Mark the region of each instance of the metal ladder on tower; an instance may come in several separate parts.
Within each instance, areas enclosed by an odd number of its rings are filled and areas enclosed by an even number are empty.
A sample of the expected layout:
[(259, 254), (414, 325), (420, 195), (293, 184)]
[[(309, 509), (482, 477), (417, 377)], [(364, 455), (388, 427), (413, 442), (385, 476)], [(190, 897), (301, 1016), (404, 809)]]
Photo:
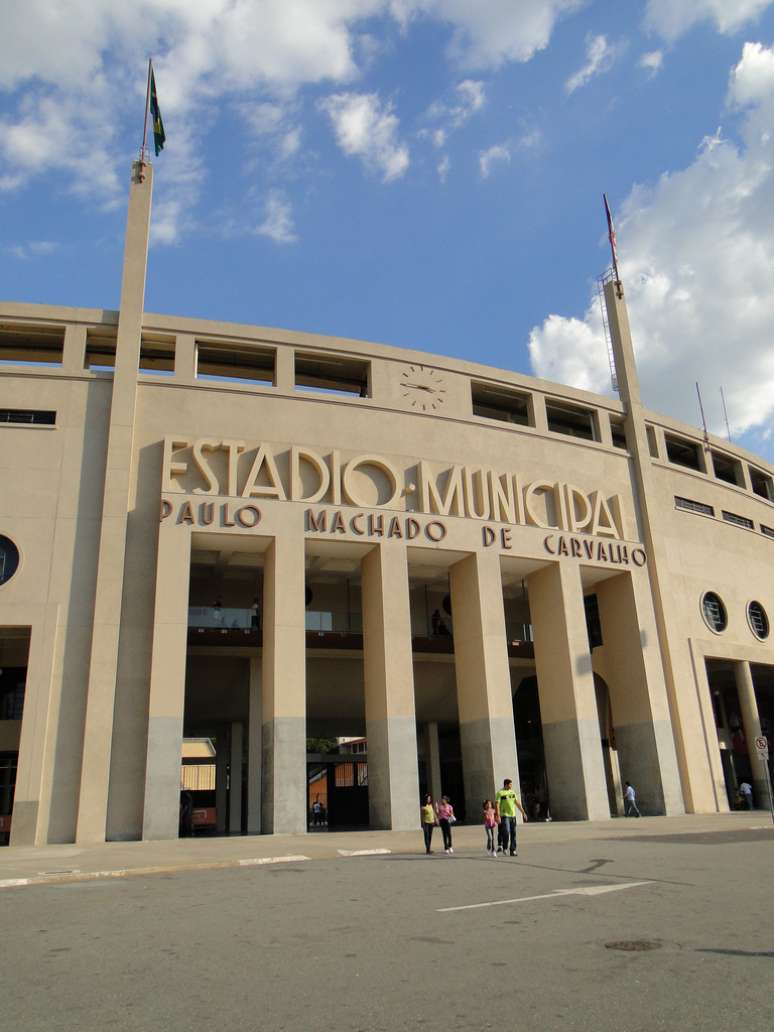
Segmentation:
[(600, 307), (602, 325), (608, 357), (610, 372), (612, 389), (617, 392), (619, 390), (615, 367), (615, 362), (611, 339), (603, 290), (603, 285), (610, 277), (612, 273), (608, 272), (603, 276), (597, 277), (597, 290)]

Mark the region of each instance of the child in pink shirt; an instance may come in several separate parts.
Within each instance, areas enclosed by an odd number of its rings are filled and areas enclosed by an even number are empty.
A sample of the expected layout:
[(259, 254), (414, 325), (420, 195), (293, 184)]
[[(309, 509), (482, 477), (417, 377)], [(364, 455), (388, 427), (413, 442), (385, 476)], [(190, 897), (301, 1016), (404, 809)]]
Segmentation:
[(483, 818), (486, 835), (486, 850), (492, 857), (496, 858), (497, 854), (495, 836), (495, 829), (497, 824), (496, 813), (492, 800), (488, 799), (483, 802)]

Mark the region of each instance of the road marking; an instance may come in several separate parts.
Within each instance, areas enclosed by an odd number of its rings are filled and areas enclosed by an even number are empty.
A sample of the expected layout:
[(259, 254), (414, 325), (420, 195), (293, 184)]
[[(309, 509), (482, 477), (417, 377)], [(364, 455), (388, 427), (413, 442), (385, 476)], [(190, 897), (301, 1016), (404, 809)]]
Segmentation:
[(571, 889), (558, 889), (550, 893), (518, 898), (466, 905), (456, 907), (438, 908), (436, 912), (440, 913), (467, 910), (546, 899), (552, 899), (572, 895), (593, 896), (611, 892), (620, 891), (653, 883), (649, 881), (638, 881), (629, 883), (593, 886)]
[(242, 867), (282, 863), (306, 861), (311, 858), (303, 855), (286, 855), (288, 856), (251, 858), (239, 859), (239, 866)]
[(374, 849), (346, 850), (338, 849), (337, 851), (340, 856), (347, 857), (377, 855), (391, 854), (392, 850), (385, 848), (372, 848)]
[(20, 878), (18, 879), (5, 879), (0, 881), (0, 888), (7, 888), (28, 885), (32, 883), (32, 879), (28, 878)]

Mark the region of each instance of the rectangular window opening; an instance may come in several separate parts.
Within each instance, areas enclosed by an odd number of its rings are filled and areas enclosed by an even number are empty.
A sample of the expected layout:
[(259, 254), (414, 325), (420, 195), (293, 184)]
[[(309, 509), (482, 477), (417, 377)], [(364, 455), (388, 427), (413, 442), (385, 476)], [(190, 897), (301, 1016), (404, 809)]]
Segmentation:
[(624, 420), (611, 416), (610, 419), (610, 425), (612, 440), (614, 446), (623, 449), (628, 449), (624, 425)]
[(688, 468), (703, 472), (699, 446), (694, 442), (681, 438), (665, 435), (666, 448), (668, 460), (672, 463)]
[(531, 395), (503, 387), (474, 382), (471, 382), (471, 387), (473, 414), (479, 417), (501, 421), (519, 425), (534, 425), (534, 421), (530, 418), (531, 402)]
[(175, 366), (175, 339), (168, 337), (147, 337), (142, 335), (139, 364), (139, 371), (144, 374), (169, 376), (174, 374)]
[(32, 364), (50, 366), (61, 366), (63, 360), (64, 338), (64, 327), (59, 327), (0, 324), (0, 364)]
[(710, 505), (682, 497), (675, 496), (675, 504), (677, 508), (714, 517), (715, 513), (714, 508)]
[(771, 538), (774, 538), (774, 528), (761, 524), (760, 530), (762, 534)]
[(722, 513), (723, 519), (727, 522), (746, 529), (754, 529), (754, 524), (752, 520), (734, 513), (723, 510)]
[(115, 366), (116, 352), (116, 337), (114, 333), (103, 333), (87, 331), (86, 346), (84, 364), (85, 369), (94, 372), (113, 371)]
[(649, 453), (652, 458), (659, 459), (659, 454), (658, 441), (655, 427), (648, 425), (646, 427), (646, 433), (648, 444)]
[(757, 495), (770, 501), (774, 501), (774, 484), (772, 477), (752, 467), (749, 467), (750, 479), (753, 492)]
[(548, 427), (550, 431), (588, 440), (597, 440), (595, 421), (595, 413), (591, 410), (579, 407), (546, 401), (546, 410)]
[(711, 452), (712, 464), (716, 478), (735, 486), (743, 486), (743, 477), (741, 465), (739, 461), (714, 450)]
[(55, 425), (56, 421), (56, 412), (48, 410), (30, 410), (8, 409), (0, 409), (0, 424), (49, 425), (47, 426)]
[(349, 356), (296, 351), (295, 356), (295, 387), (364, 398), (370, 397), (370, 362)]
[(197, 341), (197, 379), (260, 384), (264, 386), (275, 385), (275, 357), (276, 353), (274, 349), (260, 346), (228, 344)]

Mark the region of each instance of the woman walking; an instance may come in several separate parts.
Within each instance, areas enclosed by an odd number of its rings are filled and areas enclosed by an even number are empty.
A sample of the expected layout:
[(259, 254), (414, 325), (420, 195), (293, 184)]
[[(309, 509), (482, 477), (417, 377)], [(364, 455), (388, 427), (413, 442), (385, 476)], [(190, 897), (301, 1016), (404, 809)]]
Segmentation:
[(497, 845), (495, 837), (495, 830), (497, 826), (496, 810), (491, 799), (486, 799), (483, 804), (483, 819), (486, 835), (486, 850), (492, 857), (496, 858), (497, 854)]
[(420, 809), (420, 814), (425, 846), (426, 854), (432, 854), (431, 844), (433, 831), (436, 821), (436, 816), (433, 804), (432, 796), (429, 794), (424, 797), (424, 802)]
[(447, 854), (453, 854), (451, 828), (451, 824), (456, 822), (453, 808), (449, 800), (449, 797), (444, 795), (439, 803), (436, 804), (436, 811), (440, 827), (443, 835), (444, 849)]

